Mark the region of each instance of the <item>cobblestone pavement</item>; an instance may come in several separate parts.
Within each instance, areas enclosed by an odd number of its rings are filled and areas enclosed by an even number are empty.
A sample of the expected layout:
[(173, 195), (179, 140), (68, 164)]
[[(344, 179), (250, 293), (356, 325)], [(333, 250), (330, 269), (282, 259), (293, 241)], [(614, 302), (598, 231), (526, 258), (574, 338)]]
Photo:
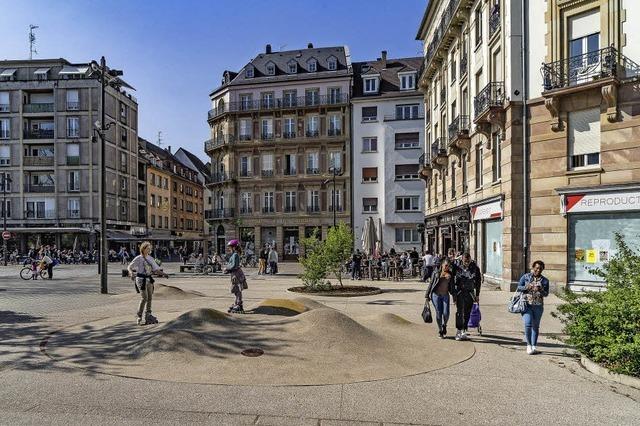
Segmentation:
[[(427, 424), (590, 424), (640, 425), (640, 392), (591, 375), (580, 367), (568, 348), (550, 336), (560, 332), (560, 324), (548, 314), (559, 300), (550, 296), (543, 316), (541, 355), (530, 357), (523, 351), (520, 317), (506, 313), (507, 293), (485, 290), (481, 296), (484, 333), (482, 337), (472, 334), (476, 353), (470, 360), (444, 369), (414, 376), (372, 382), (317, 386), (229, 386), (163, 382), (103, 375), (70, 367), (45, 356), (40, 349), (48, 334), (67, 326), (115, 316), (132, 316), (137, 300), (130, 280), (119, 276), (120, 265), (111, 264), (108, 295), (100, 295), (95, 266), (59, 266), (54, 280), (27, 282), (18, 278), (18, 267), (0, 267), (0, 424), (223, 424), (294, 425)], [(353, 315), (371, 312), (392, 312), (419, 323), (425, 285), (413, 280), (399, 282), (376, 282), (385, 292), (378, 295), (347, 299), (320, 297), (314, 299)], [(155, 309), (162, 322), (162, 312), (180, 312), (200, 307), (226, 308), (231, 301), (227, 276), (193, 277), (176, 273), (177, 264), (164, 266), (174, 276), (166, 282), (184, 289), (202, 292), (206, 297), (187, 300), (156, 300)], [(250, 289), (246, 292), (246, 306), (269, 297), (296, 297), (285, 290), (299, 282), (295, 277), (297, 268), (284, 264), (281, 269), (285, 274), (273, 277), (257, 277), (254, 270), (248, 271)], [(425, 333), (436, 333), (433, 326), (425, 325)]]

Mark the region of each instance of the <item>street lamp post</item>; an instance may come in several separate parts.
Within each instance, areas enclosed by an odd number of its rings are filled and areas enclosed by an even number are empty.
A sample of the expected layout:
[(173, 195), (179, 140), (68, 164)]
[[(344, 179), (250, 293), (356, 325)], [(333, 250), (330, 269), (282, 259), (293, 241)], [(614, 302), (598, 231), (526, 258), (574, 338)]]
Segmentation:
[[(342, 176), (341, 170), (331, 165), (330, 170), (332, 174), (333, 188), (332, 198), (333, 222), (333, 227), (335, 228), (337, 224), (337, 220), (336, 216), (337, 212), (337, 204), (336, 181), (336, 176)], [(325, 184), (329, 182), (325, 181)]]
[[(7, 182), (11, 184), (12, 180), (11, 177), (3, 173), (2, 177), (3, 199), (2, 211), (3, 215), (3, 231), (6, 232), (7, 230), (7, 215), (6, 192), (6, 188)], [(7, 266), (7, 240), (3, 238), (3, 250), (4, 266)]]

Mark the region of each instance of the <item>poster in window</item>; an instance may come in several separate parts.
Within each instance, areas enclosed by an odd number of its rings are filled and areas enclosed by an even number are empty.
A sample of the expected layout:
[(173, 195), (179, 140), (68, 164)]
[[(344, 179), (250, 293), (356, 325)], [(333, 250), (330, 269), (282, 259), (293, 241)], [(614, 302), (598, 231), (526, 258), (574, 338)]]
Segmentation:
[(599, 253), (599, 262), (603, 262), (602, 263), (610, 261), (609, 260), (609, 251), (607, 250), (600, 250)]
[(597, 250), (593, 249), (589, 249), (587, 250), (586, 251), (586, 262), (592, 264), (597, 263)]
[(575, 251), (575, 261), (578, 262), (582, 263), (585, 262), (585, 250), (580, 248), (576, 248)]

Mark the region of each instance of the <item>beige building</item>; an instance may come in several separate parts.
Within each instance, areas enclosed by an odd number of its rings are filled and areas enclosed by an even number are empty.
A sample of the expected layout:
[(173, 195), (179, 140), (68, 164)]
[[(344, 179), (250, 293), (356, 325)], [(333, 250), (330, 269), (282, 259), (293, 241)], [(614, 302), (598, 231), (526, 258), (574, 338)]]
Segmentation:
[[(210, 94), (213, 109), (208, 112), (208, 122), (211, 128), (211, 139), (205, 142), (205, 151), (211, 158), (211, 174), (212, 208), (205, 216), (212, 226), (217, 250), (222, 251), (226, 240), (237, 237), (245, 244), (260, 246), (267, 243), (275, 246), (282, 259), (296, 259), (299, 252), (299, 240), (317, 228), (323, 236), (334, 221), (350, 223), (351, 194), (350, 181), (350, 131), (349, 98), (352, 74), (350, 57), (347, 47), (314, 48), (310, 43), (306, 49), (273, 52), (270, 45), (237, 73), (225, 71), (221, 85)], [(336, 173), (336, 192), (333, 191), (333, 169)]]
[(618, 231), (634, 246), (640, 241), (640, 94), (637, 89), (640, 79), (640, 2), (632, 0), (591, 0), (575, 1), (547, 0), (537, 13), (545, 23), (532, 46), (537, 46), (532, 53), (542, 58), (542, 73), (535, 74), (530, 91), (530, 232), (531, 238), (530, 259), (543, 259), (547, 266), (545, 273), (553, 283), (578, 289), (602, 286), (601, 279), (589, 271), (600, 266), (617, 253), (613, 234)]

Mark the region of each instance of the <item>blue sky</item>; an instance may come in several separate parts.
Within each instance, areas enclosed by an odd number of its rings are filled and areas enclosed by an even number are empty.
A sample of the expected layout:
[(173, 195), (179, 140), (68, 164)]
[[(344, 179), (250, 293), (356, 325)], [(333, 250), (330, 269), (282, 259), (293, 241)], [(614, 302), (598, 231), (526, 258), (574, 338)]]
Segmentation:
[(164, 146), (185, 147), (205, 159), (202, 142), (209, 137), (205, 114), (210, 107), (208, 93), (218, 84), (225, 69), (238, 70), (270, 43), (275, 51), (303, 48), (310, 42), (317, 46), (349, 45), (353, 61), (375, 59), (383, 49), (389, 51), (389, 57), (420, 56), (420, 43), (414, 39), (421, 18), (427, 4), (427, 0), (367, 0), (193, 1), (78, 0), (58, 1), (0, 0), (0, 59), (16, 59), (29, 58), (28, 24), (40, 25), (36, 31), (38, 58), (63, 57), (73, 62), (87, 61), (105, 55), (110, 66), (124, 70), (126, 80), (135, 87), (140, 110), (139, 135), (155, 142), (159, 130), (163, 132)]

